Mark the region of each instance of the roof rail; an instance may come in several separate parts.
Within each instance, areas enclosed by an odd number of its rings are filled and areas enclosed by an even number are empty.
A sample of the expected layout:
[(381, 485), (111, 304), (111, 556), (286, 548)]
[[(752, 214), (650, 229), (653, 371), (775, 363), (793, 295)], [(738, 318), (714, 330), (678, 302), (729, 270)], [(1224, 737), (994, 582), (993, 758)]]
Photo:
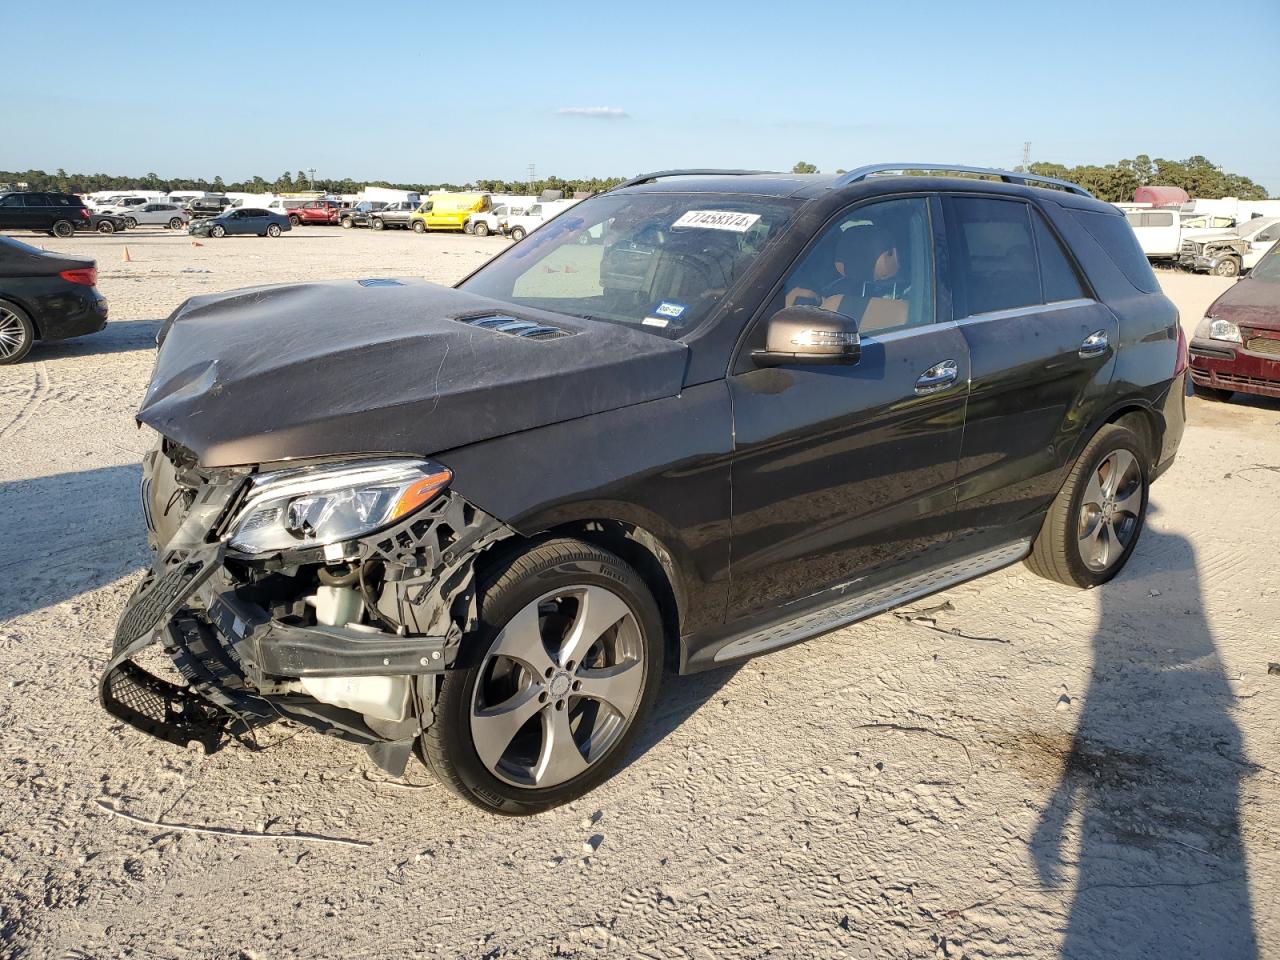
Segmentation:
[(1076, 184), (1060, 179), (1028, 173), (1008, 171), (1000, 169), (948, 164), (914, 163), (884, 163), (858, 167), (840, 176), (832, 185), (837, 189), (876, 175), (892, 173), (903, 174), (909, 171), (960, 173), (997, 177), (1004, 182), (1032, 186), (1041, 186), (1060, 190), (1087, 197), (1093, 196), (1089, 191)]
[(610, 189), (620, 189), (659, 179), (680, 176), (713, 175), (742, 176), (760, 174), (770, 172), (761, 170), (729, 169), (698, 168), (696, 169), (673, 169), (654, 172), (638, 175), (623, 182)]

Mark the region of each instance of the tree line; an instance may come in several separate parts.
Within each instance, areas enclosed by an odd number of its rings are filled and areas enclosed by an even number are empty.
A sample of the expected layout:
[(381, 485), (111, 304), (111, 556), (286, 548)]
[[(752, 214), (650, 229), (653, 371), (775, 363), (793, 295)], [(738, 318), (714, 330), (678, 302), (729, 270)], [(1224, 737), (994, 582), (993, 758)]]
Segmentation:
[(271, 180), (258, 176), (240, 181), (225, 181), (220, 175), (213, 178), (163, 178), (152, 171), (141, 177), (104, 174), (69, 173), (61, 168), (50, 174), (42, 170), (0, 171), (0, 182), (12, 185), (27, 183), (27, 190), (82, 194), (113, 190), (143, 189), (168, 192), (181, 191), (268, 193), (278, 194), (315, 190), (330, 194), (355, 194), (367, 187), (380, 187), (425, 193), (432, 190), (475, 191), (495, 193), (538, 194), (545, 190), (563, 190), (568, 195), (575, 191), (602, 192), (623, 181), (625, 177), (568, 179), (552, 176), (531, 180), (482, 179), (466, 183), (398, 183), (382, 180), (362, 180), (309, 177), (306, 171), (286, 172)]
[[(1181, 187), (1192, 197), (1211, 199), (1230, 197), (1245, 200), (1267, 200), (1267, 189), (1243, 175), (1228, 172), (1201, 155), (1195, 155), (1179, 162), (1143, 155), (1109, 164), (1068, 166), (1050, 162), (1034, 162), (1025, 167), (1018, 165), (1013, 172), (1024, 172), (1066, 180), (1083, 186), (1100, 199), (1109, 202), (1131, 201), (1137, 187), (1151, 185)], [(814, 164), (800, 160), (793, 168), (792, 173), (819, 173)]]
[[(194, 190), (211, 192), (288, 193), (315, 189), (330, 194), (356, 194), (369, 185), (425, 193), (432, 190), (467, 191), (537, 195), (546, 190), (563, 190), (567, 196), (577, 191), (600, 193), (625, 180), (621, 177), (563, 179), (555, 175), (533, 180), (480, 179), (465, 183), (401, 183), (308, 177), (306, 171), (286, 172), (271, 181), (258, 175), (243, 181), (226, 182), (221, 178), (162, 178), (152, 171), (143, 177), (71, 173), (59, 169), (51, 174), (41, 170), (0, 171), (0, 183), (28, 183), (27, 189), (78, 194), (138, 188), (161, 191)], [(1232, 197), (1250, 200), (1267, 199), (1267, 190), (1244, 175), (1228, 172), (1199, 154), (1177, 162), (1143, 155), (1104, 165), (1067, 166), (1050, 162), (1036, 162), (1015, 171), (1055, 177), (1080, 184), (1102, 200), (1116, 202), (1132, 200), (1136, 187), (1147, 185), (1179, 186), (1193, 197), (1209, 198)], [(792, 168), (794, 173), (818, 173), (817, 166), (801, 160)]]

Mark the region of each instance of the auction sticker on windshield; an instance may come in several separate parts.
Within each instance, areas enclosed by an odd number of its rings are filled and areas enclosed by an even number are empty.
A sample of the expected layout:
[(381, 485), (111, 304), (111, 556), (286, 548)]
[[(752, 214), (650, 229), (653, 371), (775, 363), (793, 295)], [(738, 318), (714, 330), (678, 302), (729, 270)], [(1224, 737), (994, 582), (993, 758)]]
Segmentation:
[(672, 224), (672, 228), (694, 228), (724, 230), (742, 233), (751, 228), (760, 218), (760, 214), (752, 214), (729, 211), (699, 211), (695, 210), (686, 212)]

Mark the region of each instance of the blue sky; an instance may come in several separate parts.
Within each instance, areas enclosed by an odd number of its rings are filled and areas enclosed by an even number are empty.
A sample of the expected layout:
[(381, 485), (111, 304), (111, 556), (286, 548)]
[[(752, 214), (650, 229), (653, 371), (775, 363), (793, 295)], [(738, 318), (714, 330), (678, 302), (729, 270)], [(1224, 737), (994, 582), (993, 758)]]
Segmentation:
[(1006, 167), (1020, 161), (1023, 141), (1031, 140), (1033, 160), (1105, 163), (1142, 152), (1177, 160), (1197, 152), (1280, 193), (1280, 123), (1270, 95), (1280, 43), (1280, 2), (1244, 0), (1224, 10), (1198, 2), (973, 5), (957, 2), (532, 3), (128, 2), (64, 0), (55, 16), (42, 4), (12, 4), (3, 21), (9, 91), (0, 108), (0, 168), (241, 178), (314, 167), (318, 176), (421, 182), (523, 177), (532, 162), (541, 176), (625, 175), (664, 167), (715, 166), (786, 169), (802, 158), (828, 170), (876, 161), (947, 161)]

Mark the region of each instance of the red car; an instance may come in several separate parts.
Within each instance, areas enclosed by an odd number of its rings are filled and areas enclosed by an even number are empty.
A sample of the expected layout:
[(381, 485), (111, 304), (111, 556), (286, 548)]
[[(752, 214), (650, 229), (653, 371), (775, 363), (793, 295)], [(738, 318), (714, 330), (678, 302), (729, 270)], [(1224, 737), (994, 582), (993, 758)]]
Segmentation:
[(1280, 246), (1280, 241), (1267, 251), (1249, 273), (1226, 291), (1209, 307), (1190, 344), (1190, 370), (1196, 394), (1210, 400), (1228, 400), (1234, 391), (1280, 398)]
[(339, 205), (336, 201), (326, 200), (313, 200), (293, 209), (289, 210), (289, 218), (292, 225), (296, 226), (300, 224), (316, 224), (337, 225), (339, 221)]

